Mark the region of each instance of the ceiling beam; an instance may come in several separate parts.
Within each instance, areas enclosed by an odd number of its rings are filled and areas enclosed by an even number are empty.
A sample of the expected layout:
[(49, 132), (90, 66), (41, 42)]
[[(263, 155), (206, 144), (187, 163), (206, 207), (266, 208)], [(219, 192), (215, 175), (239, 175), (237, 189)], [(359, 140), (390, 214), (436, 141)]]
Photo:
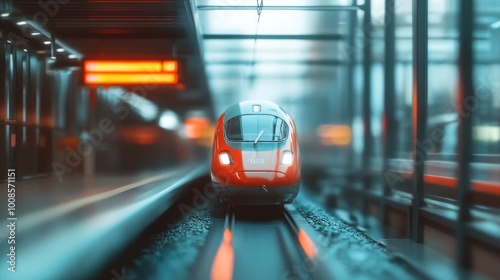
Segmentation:
[(332, 59), (322, 60), (310, 60), (304, 59), (302, 60), (275, 60), (277, 61), (269, 60), (256, 61), (246, 60), (227, 60), (209, 61), (205, 61), (205, 64), (210, 65), (240, 65), (261, 64), (292, 64), (309, 65), (326, 66), (330, 66), (345, 65), (348, 61), (336, 60)]
[(209, 40), (213, 39), (224, 40), (281, 40), (343, 40), (347, 38), (345, 35), (339, 34), (325, 34), (303, 35), (263, 35), (241, 34), (203, 34), (203, 39)]
[[(329, 5), (317, 5), (315, 6), (263, 6), (261, 10), (289, 10), (312, 11), (345, 11), (354, 12), (362, 8), (359, 6), (351, 6)], [(199, 11), (222, 10), (255, 10), (258, 8), (255, 6), (231, 6), (227, 5), (225, 6), (211, 5), (200, 5), (196, 7)]]

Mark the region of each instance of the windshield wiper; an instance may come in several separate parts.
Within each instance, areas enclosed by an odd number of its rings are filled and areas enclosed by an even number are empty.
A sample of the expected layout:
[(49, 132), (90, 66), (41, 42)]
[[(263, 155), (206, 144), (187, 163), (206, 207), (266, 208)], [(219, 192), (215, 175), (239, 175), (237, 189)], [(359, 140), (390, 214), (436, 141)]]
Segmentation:
[(258, 144), (259, 139), (260, 139), (264, 132), (264, 130), (261, 130), (261, 131), (257, 137), (254, 141), (254, 146), (257, 146)]

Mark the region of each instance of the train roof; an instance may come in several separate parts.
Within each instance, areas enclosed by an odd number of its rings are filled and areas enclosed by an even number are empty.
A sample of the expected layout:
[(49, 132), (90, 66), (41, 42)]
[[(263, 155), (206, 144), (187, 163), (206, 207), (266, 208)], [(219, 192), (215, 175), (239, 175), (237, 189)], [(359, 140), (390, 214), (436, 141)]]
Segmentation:
[(237, 104), (233, 105), (226, 110), (224, 114), (225, 114), (224, 121), (226, 121), (237, 116), (242, 115), (255, 115), (264, 114), (273, 115), (278, 117), (286, 121), (288, 120), (287, 114), (281, 107), (274, 103), (268, 101), (258, 100), (250, 100), (248, 101), (244, 101)]

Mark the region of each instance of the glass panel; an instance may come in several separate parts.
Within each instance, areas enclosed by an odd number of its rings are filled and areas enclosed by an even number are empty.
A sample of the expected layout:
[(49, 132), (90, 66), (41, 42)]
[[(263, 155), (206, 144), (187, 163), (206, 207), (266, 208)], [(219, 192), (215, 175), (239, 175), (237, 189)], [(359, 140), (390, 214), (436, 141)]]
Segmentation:
[[(475, 19), (473, 49), (474, 47), (474, 77), (475, 95), (474, 99), (469, 101), (466, 106), (470, 106), (473, 118), (472, 139), (473, 162), (471, 165), (473, 172), (471, 172), (471, 179), (476, 182), (486, 181), (490, 183), (490, 187), (499, 188), (500, 176), (500, 47), (500, 2), (492, 0), (479, 0), (474, 2), (475, 6)], [(477, 183), (473, 183), (473, 188), (480, 187)], [(487, 192), (487, 188), (483, 190)]]
[[(425, 151), (429, 156), (425, 164), (425, 176), (424, 181), (426, 185), (425, 191), (426, 195), (451, 196), (456, 184), (455, 180), (457, 167), (456, 160), (458, 131), (457, 127), (458, 115), (455, 107), (457, 95), (458, 77), (458, 68), (457, 61), (459, 48), (458, 35), (458, 1), (438, 0), (429, 5), (428, 50), (428, 113), (426, 139), (423, 143), (417, 143), (418, 151)], [(445, 194), (435, 191), (434, 185), (448, 187), (449, 192)]]
[(345, 24), (350, 11), (312, 11), (290, 10), (266, 10), (264, 9), (260, 15), (254, 10), (199, 10), (200, 22), (204, 34), (249, 35), (330, 35), (345, 34)]
[(389, 187), (393, 190), (406, 191), (410, 190), (409, 186), (411, 182), (413, 167), (413, 132), (412, 113), (413, 75), (412, 56), (413, 52), (412, 35), (412, 26), (413, 22), (412, 13), (412, 0), (399, 0), (394, 3), (395, 8), (393, 16), (395, 23), (395, 38), (394, 95), (394, 116), (395, 146), (388, 148), (393, 148), (395, 157), (389, 161), (389, 168), (391, 172), (385, 174), (385, 178)]
[(204, 59), (209, 63), (226, 63), (245, 62), (250, 63), (251, 61), (260, 62), (266, 61), (269, 62), (294, 62), (303, 64), (309, 61), (329, 60), (334, 61), (346, 61), (348, 57), (345, 54), (346, 42), (343, 40), (296, 40), (292, 39), (288, 40), (273, 39), (259, 40), (255, 41), (254, 39), (228, 40), (211, 39), (204, 41)]
[(288, 130), (288, 125), (281, 119), (271, 115), (244, 115), (233, 118), (226, 122), (225, 126), (226, 136), (228, 139), (238, 141), (254, 141), (258, 138), (261, 141), (281, 141), (287, 138)]
[(428, 87), (428, 130), (427, 135), (431, 135), (438, 130), (445, 132), (442, 141), (435, 141), (435, 148), (427, 152), (432, 153), (456, 153), (456, 142), (457, 132), (456, 130), (457, 114), (454, 108), (458, 75), (458, 70), (456, 62), (459, 47), (458, 44), (458, 25), (457, 18), (458, 2), (442, 0), (438, 0), (429, 5), (429, 41), (428, 46), (429, 50)]

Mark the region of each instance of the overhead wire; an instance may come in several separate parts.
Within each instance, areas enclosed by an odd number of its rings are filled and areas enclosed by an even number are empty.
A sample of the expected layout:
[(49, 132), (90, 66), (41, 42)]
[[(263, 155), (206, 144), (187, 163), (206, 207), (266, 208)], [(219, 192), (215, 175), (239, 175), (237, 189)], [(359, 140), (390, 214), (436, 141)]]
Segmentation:
[(263, 0), (256, 0), (256, 9), (258, 17), (257, 18), (257, 22), (255, 34), (254, 43), (252, 54), (252, 59), (250, 65), (249, 77), (250, 88), (252, 88), (254, 84), (255, 75), (254, 71), (255, 67), (256, 47), (257, 41), (257, 35), (258, 37), (260, 19), (263, 9)]

